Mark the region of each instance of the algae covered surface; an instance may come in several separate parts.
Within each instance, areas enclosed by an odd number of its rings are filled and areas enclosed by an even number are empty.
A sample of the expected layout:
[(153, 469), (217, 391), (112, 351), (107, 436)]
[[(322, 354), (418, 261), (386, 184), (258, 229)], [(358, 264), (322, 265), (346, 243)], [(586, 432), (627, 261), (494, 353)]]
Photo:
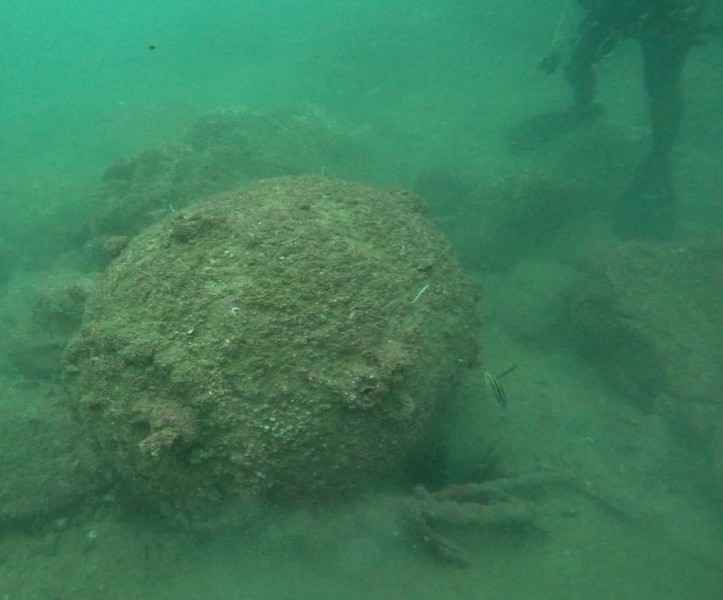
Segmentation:
[(99, 280), (81, 328), (67, 351), (65, 375), (75, 409), (104, 459), (128, 483), (128, 492), (150, 500), (154, 495), (169, 508), (191, 506), (203, 512), (219, 511), (218, 503), (230, 498), (268, 496), (290, 499), (319, 496), (340, 497), (399, 470), (412, 450), (421, 444), (464, 367), (476, 362), (476, 291), (460, 270), (446, 241), (425, 220), (420, 199), (405, 192), (391, 193), (330, 179), (309, 177), (266, 179), (248, 188), (220, 195), (170, 216), (136, 237)]

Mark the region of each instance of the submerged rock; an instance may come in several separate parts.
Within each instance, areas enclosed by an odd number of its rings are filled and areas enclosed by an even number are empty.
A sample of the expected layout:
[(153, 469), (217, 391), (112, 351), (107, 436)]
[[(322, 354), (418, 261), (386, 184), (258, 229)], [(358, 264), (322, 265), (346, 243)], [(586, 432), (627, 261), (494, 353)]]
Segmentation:
[(342, 177), (367, 175), (374, 172), (373, 154), (365, 144), (361, 144), (352, 133), (332, 120), (320, 110), (311, 108), (292, 111), (258, 111), (243, 108), (216, 112), (203, 116), (193, 123), (180, 142), (147, 149), (135, 155), (115, 162), (106, 169), (93, 203), (95, 208), (89, 224), (95, 238), (92, 248), (104, 264), (108, 256), (108, 246), (116, 246), (119, 236), (130, 236), (167, 215), (211, 194), (233, 189), (240, 185), (260, 178), (308, 173), (327, 173)]
[(582, 278), (570, 300), (572, 330), (581, 350), (602, 369), (609, 381), (645, 410), (664, 415), (674, 427), (683, 433), (688, 441), (703, 448), (710, 459), (703, 475), (723, 498), (721, 451), (723, 444), (723, 405), (720, 400), (723, 396), (723, 339), (720, 334), (723, 321), (723, 238), (678, 245), (656, 245), (640, 242), (623, 243), (610, 252), (590, 261), (586, 277)]
[(293, 501), (339, 497), (398, 474), (406, 459), (427, 438), (463, 367), (476, 361), (478, 328), (475, 289), (461, 272), (446, 240), (424, 219), (417, 196), (403, 192), (390, 193), (332, 179), (303, 177), (264, 180), (248, 188), (220, 195), (171, 216), (139, 234), (110, 266), (89, 302), (81, 331), (66, 353), (66, 385), (75, 410), (103, 460), (118, 476), (128, 494), (170, 511), (196, 515), (210, 512), (241, 498)]
[(0, 481), (0, 526), (43, 522), (65, 511), (73, 510), (97, 496), (107, 483), (99, 469), (99, 463), (91, 448), (82, 437), (78, 427), (65, 408), (47, 396), (46, 391), (53, 389), (39, 386), (17, 390), (10, 388), (9, 381), (2, 381), (7, 386), (0, 412), (0, 452), (2, 456), (2, 477)]
[(636, 242), (622, 244), (588, 264), (587, 274), (572, 297), (571, 315), (581, 348), (607, 365), (609, 377), (626, 392), (644, 402), (662, 394), (692, 402), (716, 402), (723, 393), (723, 341), (720, 334), (723, 317), (723, 240), (682, 245), (658, 245)]
[(80, 326), (85, 300), (93, 286), (93, 278), (77, 272), (65, 271), (45, 271), (27, 276), (2, 298), (0, 312), (7, 320), (4, 327), (6, 335), (0, 342), (0, 351), (4, 351), (9, 366), (23, 376), (35, 381), (57, 381), (62, 371), (62, 359), (65, 348), (70, 338)]

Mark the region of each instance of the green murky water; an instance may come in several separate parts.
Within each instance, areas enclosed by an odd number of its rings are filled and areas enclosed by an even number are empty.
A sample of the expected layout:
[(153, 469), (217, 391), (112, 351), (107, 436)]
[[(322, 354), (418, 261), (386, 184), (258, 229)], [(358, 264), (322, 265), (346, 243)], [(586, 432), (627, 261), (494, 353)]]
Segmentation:
[[(563, 112), (571, 103), (564, 69), (584, 33), (585, 14), (576, 3), (561, 0), (391, 1), (143, 2), (7, 0), (0, 25), (0, 216), (0, 599), (133, 598), (272, 600), (298, 598), (716, 599), (723, 597), (723, 342), (723, 214), (720, 203), (723, 120), (723, 14), (715, 1), (709, 4), (700, 46), (680, 28), (681, 0), (662, 15), (641, 0), (638, 8), (658, 26), (620, 24), (594, 62), (601, 111), (579, 123)], [(174, 219), (205, 197), (267, 177), (308, 174), (353, 180), (381, 188), (413, 190), (423, 198), (429, 221), (446, 235), (481, 294), (480, 363), (462, 371), (457, 392), (440, 400), (442, 434), (397, 478), (358, 494), (281, 506), (262, 500), (227, 526), (203, 529), (179, 515), (159, 514), (131, 490), (77, 416), (78, 398), (67, 397), (65, 348), (85, 322), (96, 281), (142, 229)], [(443, 517), (431, 524), (443, 542), (408, 527), (408, 507), (415, 482), (442, 494), (451, 486), (508, 480), (519, 482), (511, 498), (457, 499), (457, 509), (487, 511), (511, 500), (525, 503), (526, 526), (477, 526)], [(669, 156), (644, 171), (650, 146), (676, 128), (671, 86), (658, 89), (658, 126), (652, 129), (644, 75), (670, 82), (656, 69), (672, 46), (670, 35), (690, 46), (679, 81), (686, 107)], [(409, 297), (411, 309), (433, 301), (441, 287), (419, 285)], [(560, 69), (548, 77), (537, 66), (552, 51), (560, 51)], [(440, 542), (464, 552), (466, 567), (445, 562)], [(485, 382), (484, 371), (498, 377), (506, 403)], [(658, 210), (672, 189), (675, 214)]]

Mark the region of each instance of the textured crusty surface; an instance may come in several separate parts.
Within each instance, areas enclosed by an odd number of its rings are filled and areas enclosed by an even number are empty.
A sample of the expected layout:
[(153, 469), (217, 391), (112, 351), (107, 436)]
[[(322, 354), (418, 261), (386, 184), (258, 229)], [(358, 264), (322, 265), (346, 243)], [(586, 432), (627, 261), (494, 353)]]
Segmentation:
[(89, 303), (81, 331), (67, 350), (65, 376), (70, 398), (102, 457), (130, 493), (173, 511), (202, 511), (231, 499), (271, 497), (291, 501), (339, 496), (394, 474), (424, 438), (462, 369), (477, 359), (476, 291), (461, 272), (446, 240), (427, 223), (417, 196), (318, 177), (267, 179), (176, 213), (137, 236), (107, 270)]
[(0, 476), (0, 531), (9, 526), (24, 527), (30, 525), (39, 525), (68, 511), (82, 508), (92, 496), (98, 496), (106, 489), (107, 484), (91, 446), (81, 436), (75, 423), (65, 408), (54, 400), (54, 386), (39, 384), (20, 389), (13, 386), (10, 380), (0, 379), (3, 392), (0, 404), (0, 449), (2, 478)]

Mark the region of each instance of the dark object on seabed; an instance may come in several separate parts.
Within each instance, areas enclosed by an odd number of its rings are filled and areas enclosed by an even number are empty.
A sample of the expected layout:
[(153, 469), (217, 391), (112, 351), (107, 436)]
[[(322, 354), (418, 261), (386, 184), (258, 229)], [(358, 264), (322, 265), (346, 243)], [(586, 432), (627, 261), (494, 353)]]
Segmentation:
[(476, 528), (482, 530), (492, 528), (523, 531), (535, 529), (535, 515), (531, 503), (515, 495), (504, 486), (506, 479), (496, 481), (453, 485), (434, 492), (429, 491), (421, 485), (415, 487), (413, 497), (405, 502), (401, 512), (404, 529), (414, 543), (425, 549), (432, 556), (444, 563), (459, 567), (468, 567), (472, 562), (466, 550), (444, 531), (450, 528)]
[(512, 128), (508, 136), (508, 143), (511, 150), (515, 153), (533, 152), (595, 120), (604, 114), (604, 108), (598, 104), (594, 104), (584, 111), (574, 107), (531, 116)]
[(630, 186), (620, 199), (614, 209), (613, 220), (613, 231), (622, 239), (670, 240), (674, 232), (676, 221), (676, 196), (673, 184), (670, 157), (666, 155), (653, 153), (640, 165)]
[(553, 50), (538, 61), (537, 66), (545, 75), (551, 75), (556, 72), (562, 60), (562, 56), (560, 52), (556, 50)]

